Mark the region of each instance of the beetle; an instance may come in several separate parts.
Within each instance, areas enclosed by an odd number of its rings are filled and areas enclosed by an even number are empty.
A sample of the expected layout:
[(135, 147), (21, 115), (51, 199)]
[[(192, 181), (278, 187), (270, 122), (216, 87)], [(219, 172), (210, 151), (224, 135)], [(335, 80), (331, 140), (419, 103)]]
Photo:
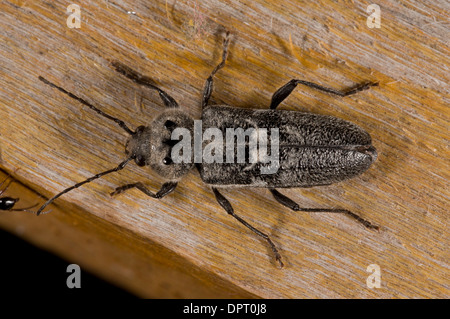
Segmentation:
[[(6, 196), (4, 197), (0, 197), (0, 210), (5, 211), (23, 211), (33, 213), (30, 209), (38, 205), (36, 204), (34, 205), (29, 207), (23, 208), (14, 208), (15, 204), (19, 201), (19, 198), (14, 198)], [(0, 196), (2, 196), (4, 192), (8, 189), (12, 181), (11, 181), (6, 184), (6, 185), (4, 189), (0, 189)], [(7, 176), (0, 184), (0, 188), (5, 184), (10, 177), (11, 176)]]
[[(367, 170), (377, 158), (377, 152), (371, 141), (371, 135), (355, 124), (332, 116), (276, 109), (299, 84), (338, 96), (345, 97), (378, 85), (376, 82), (364, 83), (346, 91), (337, 90), (306, 81), (293, 79), (274, 92), (269, 109), (251, 109), (237, 108), (226, 105), (208, 105), (213, 89), (213, 80), (216, 73), (225, 66), (228, 54), (229, 32), (223, 42), (222, 60), (213, 70), (205, 83), (202, 96), (202, 119), (203, 131), (213, 126), (225, 134), (225, 128), (277, 128), (279, 132), (278, 148), (279, 158), (276, 174), (260, 174), (263, 162), (234, 164), (213, 162), (212, 163), (174, 162), (173, 156), (174, 147), (181, 141), (173, 138), (173, 134), (177, 128), (183, 128), (194, 135), (194, 120), (181, 109), (175, 99), (159, 87), (148, 77), (140, 74), (122, 63), (115, 61), (110, 62), (117, 72), (138, 84), (157, 91), (165, 107), (164, 111), (153, 119), (150, 125), (138, 127), (133, 131), (121, 120), (105, 113), (93, 105), (40, 76), (40, 80), (85, 105), (100, 115), (115, 122), (130, 135), (125, 147), (127, 158), (116, 167), (95, 175), (64, 190), (51, 198), (38, 209), (37, 216), (51, 203), (61, 195), (103, 176), (121, 170), (133, 159), (138, 166), (148, 166), (166, 180), (159, 191), (155, 193), (150, 190), (141, 182), (130, 183), (116, 188), (110, 195), (116, 195), (131, 189), (137, 189), (152, 198), (161, 199), (174, 191), (180, 179), (196, 166), (203, 181), (210, 186), (219, 205), (230, 215), (267, 242), (280, 266), (283, 267), (281, 255), (269, 236), (256, 228), (235, 213), (231, 204), (222, 194), (219, 189), (223, 187), (261, 187), (268, 188), (275, 200), (294, 211), (343, 213), (361, 223), (368, 229), (378, 229), (378, 226), (345, 209), (323, 208), (303, 208), (291, 199), (279, 192), (277, 188), (288, 188), (307, 187), (327, 185), (342, 181), (358, 175)], [(251, 154), (247, 150), (246, 159)]]

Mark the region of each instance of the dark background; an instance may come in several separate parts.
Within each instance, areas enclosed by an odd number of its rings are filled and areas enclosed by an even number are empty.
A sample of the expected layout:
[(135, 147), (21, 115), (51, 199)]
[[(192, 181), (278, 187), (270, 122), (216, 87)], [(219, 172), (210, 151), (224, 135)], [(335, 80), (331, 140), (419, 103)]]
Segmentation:
[(55, 297), (72, 297), (77, 296), (90, 298), (121, 297), (136, 297), (128, 292), (108, 283), (85, 271), (81, 267), (81, 288), (67, 288), (66, 281), (71, 272), (67, 272), (67, 267), (71, 263), (52, 254), (42, 250), (11, 234), (3, 230), (0, 230), (0, 242), (2, 247), (1, 251), (2, 257), (0, 258), (1, 288), (4, 293), (7, 292), (8, 297), (28, 297), (35, 296), (38, 298), (44, 297), (48, 298)]

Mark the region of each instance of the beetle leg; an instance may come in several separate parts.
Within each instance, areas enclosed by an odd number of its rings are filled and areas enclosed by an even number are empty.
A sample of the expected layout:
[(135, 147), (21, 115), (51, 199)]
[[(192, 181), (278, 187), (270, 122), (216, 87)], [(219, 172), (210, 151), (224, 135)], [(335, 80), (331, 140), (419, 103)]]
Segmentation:
[(133, 183), (122, 186), (115, 189), (116, 190), (109, 195), (113, 196), (119, 194), (127, 190), (134, 188), (136, 188), (147, 195), (153, 198), (160, 199), (174, 191), (177, 185), (177, 182), (167, 182), (163, 184), (161, 188), (156, 194), (147, 189), (145, 185), (140, 182), (136, 182), (138, 183)]
[(239, 216), (234, 213), (234, 210), (230, 203), (217, 189), (213, 187), (212, 189), (216, 198), (218, 202), (225, 210), (228, 214), (232, 216), (245, 226), (268, 242), (274, 254), (276, 259), (279, 263), (281, 267), (285, 266), (281, 260), (281, 256), (276, 247), (268, 235), (260, 231), (251, 225)]
[(142, 75), (122, 63), (117, 61), (113, 61), (112, 64), (115, 70), (140, 85), (146, 86), (157, 91), (158, 91), (161, 99), (166, 107), (171, 108), (178, 108), (179, 106), (175, 100), (167, 93), (158, 87), (154, 84), (151, 78)]
[(306, 86), (312, 88), (325, 92), (337, 95), (343, 97), (354, 94), (361, 91), (366, 90), (372, 86), (376, 86), (379, 84), (376, 82), (372, 82), (361, 84), (351, 89), (346, 91), (342, 91), (336, 90), (332, 88), (328, 88), (314, 83), (300, 80), (293, 79), (286, 84), (280, 88), (273, 94), (270, 106), (270, 109), (274, 109), (290, 95), (292, 91), (296, 88), (297, 84), (301, 84)]
[(227, 60), (228, 51), (228, 47), (230, 38), (229, 36), (229, 32), (227, 32), (224, 39), (223, 46), (222, 60), (214, 69), (206, 80), (203, 92), (202, 103), (202, 108), (206, 107), (210, 98), (212, 94), (213, 88), (213, 78), (214, 76), (217, 72), (218, 71), (225, 66), (226, 58)]
[(275, 189), (269, 189), (275, 198), (278, 202), (294, 211), (315, 212), (326, 212), (339, 213), (343, 213), (361, 223), (368, 229), (373, 229), (378, 230), (379, 226), (373, 224), (352, 212), (348, 210), (342, 209), (338, 209), (316, 208), (300, 208), (298, 204), (294, 201), (286, 196), (282, 194)]

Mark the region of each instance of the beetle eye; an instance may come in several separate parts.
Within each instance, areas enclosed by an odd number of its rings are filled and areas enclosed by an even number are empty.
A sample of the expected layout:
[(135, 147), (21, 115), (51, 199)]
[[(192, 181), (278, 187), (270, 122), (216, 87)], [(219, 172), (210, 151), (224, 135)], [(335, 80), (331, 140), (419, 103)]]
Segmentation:
[(168, 165), (172, 164), (173, 162), (171, 158), (169, 157), (165, 157), (163, 160), (163, 164)]
[(145, 166), (145, 158), (141, 156), (139, 156), (135, 158), (135, 161), (137, 165), (143, 167), (141, 166)]
[(168, 120), (164, 123), (164, 127), (169, 130), (173, 130), (176, 126), (176, 123), (170, 120)]
[(134, 133), (135, 134), (142, 133), (144, 131), (145, 127), (145, 126), (140, 125), (142, 126), (137, 127)]

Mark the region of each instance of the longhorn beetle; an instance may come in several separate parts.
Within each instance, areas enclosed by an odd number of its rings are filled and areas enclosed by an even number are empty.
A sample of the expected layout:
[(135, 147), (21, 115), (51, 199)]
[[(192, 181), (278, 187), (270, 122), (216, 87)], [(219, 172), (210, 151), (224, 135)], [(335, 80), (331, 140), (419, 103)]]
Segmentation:
[(177, 128), (182, 128), (194, 134), (194, 120), (180, 109), (174, 98), (154, 84), (150, 78), (142, 75), (121, 63), (113, 60), (112, 65), (116, 71), (136, 83), (157, 91), (166, 109), (147, 126), (138, 126), (134, 132), (121, 120), (107, 114), (83, 99), (41, 77), (39, 79), (85, 105), (102, 116), (115, 122), (130, 135), (126, 145), (127, 158), (116, 167), (95, 175), (64, 190), (51, 198), (37, 210), (38, 216), (46, 206), (62, 195), (107, 174), (121, 170), (133, 159), (138, 166), (149, 166), (167, 181), (155, 194), (141, 182), (132, 183), (116, 188), (111, 196), (136, 188), (150, 197), (160, 199), (174, 191), (180, 179), (196, 166), (203, 181), (210, 186), (220, 206), (230, 215), (266, 241), (270, 246), (277, 261), (283, 267), (280, 253), (268, 235), (254, 227), (234, 212), (232, 205), (218, 189), (222, 187), (267, 187), (278, 202), (294, 211), (343, 213), (361, 223), (368, 229), (379, 229), (376, 225), (345, 209), (323, 208), (302, 208), (294, 201), (279, 192), (277, 188), (311, 187), (332, 184), (355, 176), (367, 170), (376, 159), (377, 155), (369, 134), (355, 124), (335, 117), (294, 111), (276, 109), (299, 84), (338, 96), (345, 97), (378, 85), (378, 83), (365, 83), (346, 91), (340, 91), (302, 80), (293, 79), (276, 91), (273, 95), (269, 109), (251, 109), (237, 108), (226, 105), (208, 105), (213, 89), (213, 79), (216, 73), (224, 67), (228, 55), (229, 33), (227, 32), (223, 45), (222, 60), (213, 70), (204, 85), (202, 100), (202, 130), (213, 127), (225, 134), (226, 129), (277, 128), (279, 133), (278, 149), (279, 153), (278, 171), (273, 174), (261, 174), (260, 170), (265, 164), (262, 160), (250, 165), (247, 161), (251, 151), (247, 151), (245, 163), (225, 163), (215, 162), (209, 163), (175, 162), (172, 156), (174, 147), (180, 142), (172, 136)]

